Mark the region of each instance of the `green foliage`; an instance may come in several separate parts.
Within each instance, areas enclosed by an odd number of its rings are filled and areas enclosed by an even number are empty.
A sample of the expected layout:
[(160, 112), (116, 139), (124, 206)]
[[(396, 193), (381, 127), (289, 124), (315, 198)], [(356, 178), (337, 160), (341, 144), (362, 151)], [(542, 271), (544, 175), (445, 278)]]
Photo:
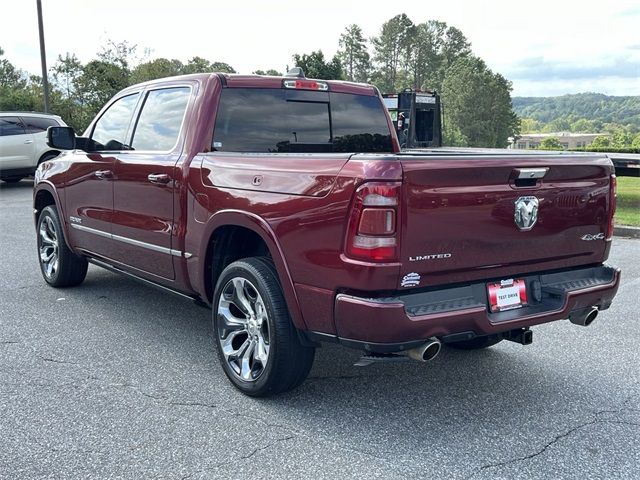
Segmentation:
[(589, 146), (592, 148), (609, 148), (611, 145), (610, 139), (606, 136), (597, 136)]
[(274, 69), (269, 69), (265, 71), (263, 70), (256, 70), (252, 73), (256, 75), (273, 76), (280, 76), (284, 75), (280, 72)]
[[(554, 97), (514, 97), (513, 102), (513, 109), (519, 116), (536, 120), (546, 124), (562, 119), (569, 121), (571, 131), (588, 133), (601, 132), (605, 123), (621, 125), (636, 133), (640, 130), (640, 96), (623, 96), (617, 97), (594, 93), (581, 93)], [(594, 122), (589, 124), (580, 121)]]
[(343, 75), (342, 66), (340, 60), (336, 54), (331, 61), (327, 62), (322, 51), (318, 50), (319, 51), (314, 51), (309, 54), (293, 54), (293, 59), (295, 66), (302, 68), (305, 73), (306, 77), (311, 78), (328, 80), (337, 79), (342, 79)]
[(443, 144), (449, 146), (460, 147), (464, 147), (469, 145), (469, 140), (465, 137), (457, 126), (458, 125), (450, 125), (445, 123), (443, 130)]
[[(466, 138), (468, 146), (506, 148), (508, 137), (519, 134), (519, 120), (512, 110), (510, 97), (511, 83), (499, 74), (494, 74), (481, 59), (471, 56), (462, 56), (447, 71), (443, 84), (442, 94), (445, 116), (445, 127), (458, 130), (462, 138)], [(447, 139), (453, 134), (447, 132)]]
[(619, 153), (640, 154), (640, 147), (611, 147), (613, 146), (605, 147), (594, 147), (590, 144), (589, 146), (575, 149), (575, 151), (600, 152), (615, 153)]
[(33, 76), (29, 76), (23, 71), (14, 67), (14, 66), (9, 60), (2, 58), (4, 54), (4, 50), (0, 47), (0, 110), (23, 110), (28, 111), (41, 109), (42, 102), (41, 93), (39, 93), (37, 88), (40, 81), (39, 77)]
[(521, 118), (521, 133), (525, 134), (530, 133), (535, 133), (540, 132), (542, 127), (542, 123), (536, 120), (528, 118)]
[(549, 137), (543, 139), (540, 143), (538, 149), (545, 150), (562, 150), (563, 148), (559, 138), (553, 136)]
[(374, 60), (378, 67), (375, 77), (377, 86), (384, 92), (398, 92), (398, 72), (406, 61), (407, 52), (410, 50), (411, 40), (411, 36), (414, 25), (406, 14), (400, 14), (390, 19), (382, 25), (380, 35), (371, 39), (374, 49)]
[[(189, 73), (212, 72), (236, 73), (231, 66), (222, 62), (211, 62), (200, 57), (194, 57), (185, 64), (175, 59), (160, 58), (140, 63), (136, 54), (137, 47), (125, 41), (119, 43), (109, 40), (94, 59), (85, 64), (81, 63), (75, 54), (67, 53), (64, 57), (60, 55), (50, 70), (50, 95), (51, 111), (59, 115), (78, 132), (82, 132), (102, 107), (112, 96), (129, 85), (159, 78)], [(42, 84), (40, 77), (28, 75), (24, 72), (15, 68), (8, 60), (3, 58), (4, 52), (0, 47), (0, 110), (8, 110), (40, 111), (43, 109)]]
[(447, 70), (459, 59), (471, 55), (470, 43), (459, 29), (449, 26), (444, 22), (433, 20), (415, 25), (405, 14), (400, 14), (383, 24), (379, 35), (371, 40), (374, 50), (374, 58), (377, 68), (371, 80), (385, 93), (394, 93), (407, 88), (440, 90)]
[(131, 83), (134, 84), (160, 78), (169, 77), (181, 74), (184, 70), (184, 65), (178, 60), (174, 59), (170, 60), (165, 58), (160, 58), (137, 65), (131, 73)]
[(340, 35), (339, 44), (340, 49), (337, 54), (343, 66), (346, 80), (365, 83), (369, 80), (371, 66), (370, 63), (370, 56), (367, 50), (366, 42), (361, 29), (358, 25), (353, 24), (346, 27), (345, 32)]
[[(472, 56), (469, 42), (460, 30), (441, 21), (431, 20), (415, 25), (405, 13), (390, 19), (382, 25), (379, 35), (367, 41), (358, 25), (348, 25), (338, 40), (339, 50), (333, 58), (327, 60), (321, 50), (293, 55), (294, 64), (301, 67), (309, 78), (330, 79), (346, 79), (359, 82), (371, 82), (385, 93), (395, 93), (407, 88), (445, 90), (444, 103), (447, 117), (443, 134), (447, 145), (506, 146), (507, 137), (517, 132), (519, 123), (510, 106), (511, 83), (490, 71), (482, 61)], [(108, 40), (92, 60), (83, 65), (73, 53), (60, 56), (51, 70), (51, 99), (52, 111), (59, 114), (80, 133), (102, 107), (115, 93), (129, 85), (175, 75), (208, 72), (236, 73), (229, 64), (195, 57), (184, 63), (176, 59), (139, 59), (136, 45)], [(42, 110), (41, 81), (36, 77), (30, 77), (2, 57), (4, 53), (0, 50), (0, 108), (7, 110), (17, 109)], [(281, 76), (281, 71), (256, 69), (255, 74)], [(526, 128), (543, 128), (532, 119)]]

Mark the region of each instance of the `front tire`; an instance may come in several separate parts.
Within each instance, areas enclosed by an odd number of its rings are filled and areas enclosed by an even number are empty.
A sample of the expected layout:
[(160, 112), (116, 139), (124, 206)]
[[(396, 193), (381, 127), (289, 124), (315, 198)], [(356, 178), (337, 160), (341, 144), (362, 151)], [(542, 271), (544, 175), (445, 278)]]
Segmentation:
[(44, 208), (38, 217), (37, 230), (37, 240), (40, 268), (45, 281), (53, 287), (69, 287), (79, 285), (85, 279), (88, 267), (88, 263), (85, 258), (77, 255), (69, 249), (64, 238), (63, 230), (56, 207), (51, 205)]
[(216, 286), (213, 304), (213, 324), (219, 359), (225, 373), (234, 386), (247, 395), (257, 397), (269, 396), (290, 390), (301, 384), (308, 375), (314, 360), (315, 348), (302, 345), (291, 320), (274, 265), (270, 259), (254, 257), (233, 262), (223, 270)]

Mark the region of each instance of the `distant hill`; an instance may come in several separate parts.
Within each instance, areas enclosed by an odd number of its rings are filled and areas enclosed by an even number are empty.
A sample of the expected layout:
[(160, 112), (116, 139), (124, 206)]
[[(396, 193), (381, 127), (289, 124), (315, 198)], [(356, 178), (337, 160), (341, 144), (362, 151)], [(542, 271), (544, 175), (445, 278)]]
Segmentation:
[(625, 125), (632, 125), (640, 129), (640, 96), (609, 96), (597, 93), (582, 93), (551, 97), (513, 97), (513, 110), (522, 118), (530, 118), (546, 124), (561, 119), (573, 120), (581, 118), (603, 123), (615, 123)]

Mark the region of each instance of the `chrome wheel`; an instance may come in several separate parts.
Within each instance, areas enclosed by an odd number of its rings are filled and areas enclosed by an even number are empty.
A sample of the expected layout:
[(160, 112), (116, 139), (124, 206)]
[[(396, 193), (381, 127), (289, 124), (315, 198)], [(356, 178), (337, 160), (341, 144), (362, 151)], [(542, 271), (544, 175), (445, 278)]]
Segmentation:
[(39, 254), (44, 273), (49, 279), (53, 278), (58, 270), (59, 264), (59, 249), (58, 236), (54, 222), (50, 216), (45, 216), (40, 224), (39, 233)]
[(268, 318), (264, 302), (255, 286), (248, 279), (241, 277), (234, 277), (226, 283), (220, 296), (217, 308), (217, 316), (219, 344), (224, 359), (234, 374), (243, 381), (252, 382), (258, 379), (265, 370), (269, 360), (270, 342), (270, 331)]

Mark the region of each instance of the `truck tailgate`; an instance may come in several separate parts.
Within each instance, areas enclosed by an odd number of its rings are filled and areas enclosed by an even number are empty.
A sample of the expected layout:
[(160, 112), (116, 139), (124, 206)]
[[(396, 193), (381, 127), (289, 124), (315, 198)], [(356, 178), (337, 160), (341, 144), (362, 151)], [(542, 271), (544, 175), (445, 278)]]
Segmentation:
[[(462, 154), (399, 154), (403, 170), (403, 196), (400, 288), (421, 287), (459, 281), (505, 277), (522, 272), (559, 269), (602, 262), (606, 259), (610, 242), (606, 240), (610, 199), (610, 185), (613, 169), (609, 158), (596, 155), (543, 155), (537, 156)], [(533, 169), (544, 177), (538, 179), (516, 178), (530, 175)], [(533, 222), (537, 204), (537, 219)]]

